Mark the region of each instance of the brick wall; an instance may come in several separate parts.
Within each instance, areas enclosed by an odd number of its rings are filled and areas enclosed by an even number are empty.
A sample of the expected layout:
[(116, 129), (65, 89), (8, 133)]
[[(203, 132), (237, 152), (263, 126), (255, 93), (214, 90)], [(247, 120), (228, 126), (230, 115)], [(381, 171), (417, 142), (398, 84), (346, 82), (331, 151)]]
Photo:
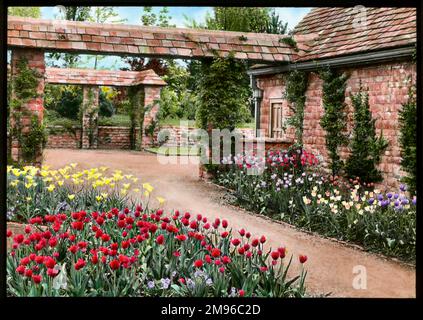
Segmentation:
[[(265, 136), (268, 137), (270, 136), (270, 117), (271, 105), (274, 103), (282, 103), (282, 120), (283, 122), (290, 117), (292, 113), (288, 106), (288, 102), (283, 98), (283, 94), (285, 90), (285, 80), (283, 74), (279, 74), (277, 75), (273, 75), (261, 77), (258, 80), (257, 84), (259, 88), (263, 90), (263, 96), (261, 104), (260, 123), (260, 129), (265, 129)], [(295, 133), (294, 128), (288, 127), (284, 133), (282, 139), (280, 139), (283, 143), (288, 142), (294, 142)]]
[[(359, 92), (360, 80), (363, 88), (368, 89), (370, 106), (373, 116), (376, 120), (376, 133), (379, 134), (383, 130), (384, 137), (389, 141), (389, 145), (384, 153), (379, 167), (384, 176), (384, 180), (380, 187), (398, 187), (400, 179), (403, 175), (400, 165), (400, 148), (398, 142), (399, 131), (398, 114), (402, 104), (408, 100), (408, 89), (411, 82), (410, 77), (415, 84), (416, 71), (415, 64), (409, 62), (389, 63), (356, 68), (348, 68), (342, 70), (349, 73), (350, 77), (347, 82), (346, 99), (349, 122), (347, 131), (351, 132), (353, 111), (350, 95)], [(320, 118), (323, 113), (322, 94), (322, 80), (314, 73), (310, 73), (304, 119), (304, 128), (303, 141), (305, 148), (319, 154), (327, 161), (328, 156), (325, 144), (325, 133), (320, 124)], [(264, 91), (261, 109), (261, 128), (268, 128), (270, 104), (273, 99), (282, 99), (284, 90), (285, 90), (283, 76), (279, 74), (260, 78), (258, 84)], [(345, 160), (350, 152), (347, 148), (342, 148), (341, 157)], [(294, 138), (291, 132), (287, 132), (283, 138), (288, 141)], [(283, 107), (286, 111), (285, 115), (290, 115), (285, 100)]]
[[(21, 119), (19, 119), (22, 126), (22, 134), (25, 135), (30, 131), (31, 121), (32, 116), (36, 115), (41, 123), (42, 122), (44, 109), (43, 105), (44, 101), (43, 96), (45, 83), (44, 80), (45, 67), (44, 56), (44, 51), (37, 49), (19, 49), (15, 48), (12, 52), (11, 57), (11, 76), (14, 77), (19, 73), (18, 63), (23, 59), (27, 61), (28, 68), (37, 72), (40, 77), (38, 80), (38, 85), (36, 90), (38, 97), (30, 99), (25, 103), (21, 107), (22, 114)], [(16, 161), (22, 160), (22, 151), (18, 141), (14, 139), (11, 142), (11, 156)], [(42, 160), (42, 151), (40, 147), (36, 152), (35, 158), (31, 161), (35, 164), (40, 164)], [(16, 124), (16, 119), (12, 116), (10, 120), (13, 128)], [(12, 97), (14, 94), (12, 91)]]
[[(100, 126), (98, 129), (98, 149), (130, 149), (130, 129), (127, 127), (120, 127)], [(48, 139), (47, 148), (79, 148), (81, 133), (80, 129), (76, 128), (75, 127), (76, 135), (64, 131), (59, 127), (52, 127), (55, 133), (49, 134)], [(178, 126), (167, 126), (160, 129), (164, 130), (168, 129), (172, 130), (172, 135), (165, 145), (170, 146), (175, 146), (185, 140), (186, 134), (191, 134), (197, 129), (193, 128), (182, 128)], [(247, 138), (251, 138), (255, 135), (253, 129), (239, 129)], [(150, 145), (151, 142), (149, 137), (144, 137), (144, 145)], [(195, 141), (190, 141), (189, 145), (194, 145)], [(157, 143), (157, 132), (154, 138)]]

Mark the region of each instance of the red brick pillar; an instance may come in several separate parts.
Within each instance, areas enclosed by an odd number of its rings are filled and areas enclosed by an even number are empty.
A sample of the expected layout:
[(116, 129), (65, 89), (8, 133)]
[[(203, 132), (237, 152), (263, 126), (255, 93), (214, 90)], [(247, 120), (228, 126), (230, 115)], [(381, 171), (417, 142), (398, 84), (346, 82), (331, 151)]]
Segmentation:
[(83, 99), (82, 106), (83, 110), (82, 115), (81, 147), (84, 149), (96, 149), (98, 145), (98, 121), (99, 99), (99, 86), (85, 85), (83, 87)]
[[(159, 109), (159, 105), (156, 101), (160, 99), (160, 95), (162, 87), (163, 86), (161, 86), (144, 85), (144, 104), (145, 108), (149, 108), (149, 106), (152, 106), (149, 111), (145, 114), (144, 123), (144, 129), (148, 126), (149, 126), (152, 121), (152, 120), (156, 118), (156, 115)], [(153, 143), (151, 142), (149, 138), (144, 136), (144, 145)]]
[[(20, 108), (20, 119), (15, 118), (12, 111), (10, 119), (11, 128), (16, 127), (19, 121), (22, 129), (21, 131), (22, 135), (28, 134), (30, 130), (33, 116), (36, 115), (40, 124), (42, 123), (44, 107), (43, 105), (44, 87), (45, 84), (44, 79), (45, 70), (44, 51), (37, 49), (29, 49), (15, 48), (12, 50), (11, 61), (11, 75), (12, 79), (19, 74), (19, 63), (22, 59), (26, 60), (30, 69), (37, 71), (40, 77), (36, 92), (38, 96), (30, 99), (23, 104)], [(11, 145), (11, 156), (14, 161), (23, 162), (22, 147), (16, 138), (12, 138)], [(40, 147), (36, 152), (35, 156), (31, 159), (27, 159), (27, 161), (35, 165), (40, 165), (42, 162), (42, 148)], [(12, 90), (12, 98), (16, 95)]]

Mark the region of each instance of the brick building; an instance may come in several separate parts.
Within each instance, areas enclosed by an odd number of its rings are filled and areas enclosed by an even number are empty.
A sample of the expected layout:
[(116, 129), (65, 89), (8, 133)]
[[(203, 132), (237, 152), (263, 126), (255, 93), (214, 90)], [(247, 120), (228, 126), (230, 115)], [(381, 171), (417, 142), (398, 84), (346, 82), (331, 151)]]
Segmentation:
[[(389, 146), (384, 153), (379, 167), (384, 177), (383, 186), (396, 187), (402, 174), (400, 165), (401, 157), (398, 141), (399, 132), (398, 111), (407, 100), (410, 86), (416, 83), (416, 65), (412, 57), (415, 51), (416, 37), (416, 12), (414, 8), (367, 8), (363, 11), (359, 8), (317, 8), (310, 11), (296, 27), (294, 31), (294, 38), (297, 42), (298, 50), (291, 58), (290, 62), (276, 66), (261, 65), (253, 67), (249, 72), (252, 82), (255, 100), (256, 128), (264, 130), (267, 144), (277, 146), (295, 143), (294, 128), (283, 129), (284, 121), (292, 115), (284, 96), (286, 81), (286, 74), (295, 69), (309, 71), (303, 126), (303, 143), (305, 148), (321, 155), (326, 165), (328, 156), (325, 144), (325, 133), (319, 122), (324, 111), (322, 99), (322, 81), (318, 75), (318, 70), (325, 66), (329, 66), (349, 75), (345, 94), (348, 114), (348, 131), (351, 132), (353, 111), (350, 97), (359, 90), (360, 82), (369, 95), (369, 102), (372, 114), (376, 121), (376, 134), (382, 130), (385, 138), (389, 141)], [(344, 160), (348, 155), (348, 147), (341, 150), (341, 156)]]

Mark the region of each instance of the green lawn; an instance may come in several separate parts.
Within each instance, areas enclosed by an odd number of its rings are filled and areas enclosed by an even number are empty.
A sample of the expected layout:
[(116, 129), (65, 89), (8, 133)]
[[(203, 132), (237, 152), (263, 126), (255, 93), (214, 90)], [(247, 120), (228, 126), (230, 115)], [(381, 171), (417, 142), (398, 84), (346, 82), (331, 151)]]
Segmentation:
[(101, 126), (129, 127), (130, 127), (130, 120), (129, 115), (125, 114), (116, 114), (111, 117), (99, 117), (98, 125)]
[(196, 146), (189, 147), (185, 146), (182, 146), (178, 147), (154, 147), (146, 148), (147, 151), (158, 154), (165, 155), (173, 155), (184, 156), (191, 155), (196, 154), (194, 155), (199, 155), (199, 148)]
[[(111, 117), (99, 117), (98, 124), (100, 126), (127, 127), (130, 127), (130, 120), (129, 115), (125, 114), (116, 114)], [(188, 127), (196, 127), (195, 120), (179, 119), (165, 119), (160, 121), (160, 126), (179, 126), (181, 121), (182, 121), (184, 125), (188, 124)], [(80, 121), (76, 120), (72, 120), (65, 118), (54, 118), (50, 119), (46, 118), (46, 125), (68, 125), (80, 126)], [(250, 123), (244, 123), (237, 126), (237, 128), (249, 128), (254, 129), (255, 124), (252, 122)]]

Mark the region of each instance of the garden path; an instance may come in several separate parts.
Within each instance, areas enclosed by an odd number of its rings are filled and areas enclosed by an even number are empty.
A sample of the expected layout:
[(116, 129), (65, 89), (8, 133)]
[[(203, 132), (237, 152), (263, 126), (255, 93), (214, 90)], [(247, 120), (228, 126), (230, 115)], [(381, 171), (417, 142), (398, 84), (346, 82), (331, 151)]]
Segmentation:
[[(131, 173), (139, 177), (141, 182), (148, 182), (155, 187), (154, 195), (164, 197), (166, 201), (165, 208), (189, 211), (194, 214), (200, 213), (211, 219), (218, 217), (227, 219), (235, 231), (243, 227), (256, 236), (264, 235), (268, 238), (267, 245), (276, 248), (284, 244), (288, 250), (288, 256), (294, 253), (293, 268), (294, 273), (300, 268), (297, 258), (298, 254), (306, 254), (309, 258), (306, 265), (308, 271), (307, 280), (307, 286), (311, 294), (318, 295), (329, 293), (334, 297), (415, 297), (415, 269), (394, 261), (385, 259), (377, 255), (367, 253), (349, 246), (300, 231), (286, 224), (273, 222), (268, 219), (248, 213), (240, 209), (222, 204), (220, 200), (224, 194), (220, 187), (198, 180), (198, 166), (193, 164), (185, 165), (161, 165), (154, 154), (127, 151), (105, 150), (83, 150), (51, 149), (45, 151), (45, 164), (57, 168), (73, 162), (78, 163), (83, 168), (107, 166), (113, 169), (120, 169), (127, 173)], [(352, 285), (354, 277), (353, 270), (354, 266), (365, 266), (367, 273), (367, 289), (355, 290)]]

